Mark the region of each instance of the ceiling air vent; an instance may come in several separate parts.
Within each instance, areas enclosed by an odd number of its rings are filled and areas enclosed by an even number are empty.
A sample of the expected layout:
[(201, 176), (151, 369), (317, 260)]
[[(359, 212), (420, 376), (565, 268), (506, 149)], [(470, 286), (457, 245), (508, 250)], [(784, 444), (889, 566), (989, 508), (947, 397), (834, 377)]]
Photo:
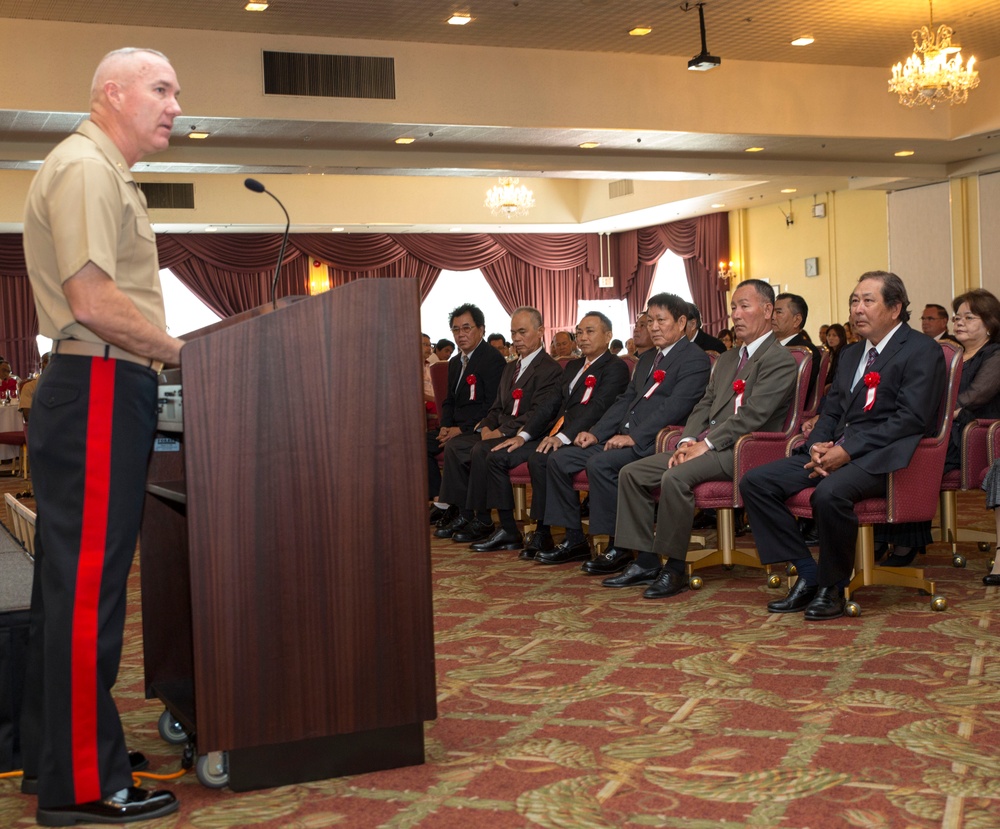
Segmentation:
[(265, 94), (376, 99), (395, 99), (394, 58), (263, 51)]
[(148, 208), (167, 209), (195, 209), (193, 183), (178, 183), (140, 182), (139, 186), (145, 196)]
[(609, 183), (609, 198), (613, 199), (633, 194), (634, 192), (634, 182), (631, 180), (618, 180)]

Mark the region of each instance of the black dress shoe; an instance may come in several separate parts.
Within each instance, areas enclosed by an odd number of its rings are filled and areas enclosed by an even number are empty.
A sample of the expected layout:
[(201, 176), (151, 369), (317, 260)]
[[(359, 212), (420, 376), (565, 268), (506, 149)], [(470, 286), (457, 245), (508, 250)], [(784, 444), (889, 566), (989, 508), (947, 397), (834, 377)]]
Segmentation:
[(524, 548), (519, 556), (519, 560), (534, 560), (536, 556), (539, 552), (550, 550), (555, 546), (551, 534), (547, 532), (543, 532), (535, 531), (526, 538), (526, 543)]
[(469, 522), (459, 514), (453, 519), (441, 525), (439, 521), (439, 528), (434, 532), (434, 536), (438, 538), (452, 538), (455, 532), (464, 529)]
[[(143, 771), (149, 767), (149, 760), (142, 752), (129, 750), (128, 755), (131, 772)], [(24, 794), (34, 795), (38, 793), (38, 778), (34, 776), (23, 775), (21, 782), (21, 792)]]
[(494, 532), (494, 524), (491, 522), (487, 524), (482, 522), (478, 518), (472, 521), (467, 523), (465, 527), (456, 531), (451, 537), (453, 542), (469, 544), (487, 539)]
[(627, 550), (620, 550), (614, 547), (609, 547), (601, 556), (586, 562), (581, 566), (581, 571), (588, 575), (610, 575), (622, 571), (634, 560), (632, 554)]
[(129, 786), (124, 797), (113, 797), (81, 804), (59, 807), (37, 808), (36, 821), (40, 826), (72, 826), (78, 823), (102, 823), (117, 824), (161, 817), (176, 811), (180, 805), (174, 795), (167, 790), (151, 791)]
[(843, 588), (833, 587), (819, 587), (815, 597), (805, 610), (805, 620), (818, 621), (834, 619), (843, 616), (846, 604)]
[(435, 505), (432, 505), (429, 512), (429, 523), (436, 526), (442, 518), (447, 514), (449, 508), (442, 508)]
[(493, 532), (488, 538), (481, 542), (475, 543), (470, 545), (470, 549), (476, 552), (491, 552), (501, 550), (520, 550), (523, 546), (523, 538), (520, 532), (512, 532), (500, 527)]
[(1000, 586), (1000, 574), (996, 574), (990, 573), (983, 577), (982, 582), (987, 586)]
[(695, 518), (692, 523), (692, 529), (715, 529), (717, 525), (717, 517), (716, 510), (712, 509), (704, 509)]
[(592, 556), (589, 544), (586, 540), (574, 545), (569, 545), (564, 541), (551, 550), (538, 552), (535, 557), (535, 561), (542, 564), (560, 564), (573, 561), (589, 560)]
[(653, 583), (643, 592), (643, 598), (648, 599), (664, 598), (676, 595), (687, 590), (689, 585), (687, 574), (678, 574), (664, 565)]
[(459, 506), (451, 505), (444, 510), (442, 514), (435, 523), (437, 527), (442, 527), (459, 517), (460, 513)]
[[(911, 548), (903, 547), (896, 547), (893, 552), (881, 562), (880, 566), (889, 567), (906, 567), (911, 565), (918, 553), (923, 554), (926, 552), (925, 547), (915, 547)], [(897, 554), (897, 550), (902, 552)]]
[(790, 613), (804, 611), (816, 596), (819, 589), (817, 585), (807, 585), (803, 579), (799, 577), (786, 596), (780, 599), (769, 602), (766, 609), (772, 613)]
[(660, 571), (660, 567), (646, 568), (641, 566), (633, 560), (620, 575), (607, 578), (602, 581), (602, 586), (613, 588), (621, 588), (636, 585), (652, 584), (655, 580)]

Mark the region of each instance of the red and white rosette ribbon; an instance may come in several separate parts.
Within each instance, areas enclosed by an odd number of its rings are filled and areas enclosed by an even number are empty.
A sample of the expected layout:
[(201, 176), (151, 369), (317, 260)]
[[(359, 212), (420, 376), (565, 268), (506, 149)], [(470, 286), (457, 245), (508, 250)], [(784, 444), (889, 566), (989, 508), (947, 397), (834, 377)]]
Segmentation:
[(869, 411), (874, 404), (876, 396), (876, 389), (880, 382), (880, 376), (878, 372), (869, 372), (863, 376), (863, 381), (867, 389), (867, 393), (864, 407), (864, 411)]
[(665, 378), (665, 371), (661, 370), (657, 370), (653, 372), (654, 385), (645, 393), (644, 398), (649, 398), (656, 390)]
[(588, 374), (584, 380), (585, 391), (581, 400), (581, 404), (587, 404), (592, 396), (593, 390), (596, 386), (597, 382), (596, 377)]
[(734, 411), (734, 415), (736, 413), (742, 404), (743, 400), (743, 395), (746, 385), (744, 380), (740, 379), (733, 380), (733, 390), (736, 395)]
[(512, 417), (517, 417), (521, 400), (523, 397), (523, 389), (519, 388), (512, 389), (512, 397), (514, 401), (512, 412)]
[(467, 375), (466, 382), (470, 388), (470, 401), (474, 401), (476, 398), (476, 387), (477, 379), (474, 374)]

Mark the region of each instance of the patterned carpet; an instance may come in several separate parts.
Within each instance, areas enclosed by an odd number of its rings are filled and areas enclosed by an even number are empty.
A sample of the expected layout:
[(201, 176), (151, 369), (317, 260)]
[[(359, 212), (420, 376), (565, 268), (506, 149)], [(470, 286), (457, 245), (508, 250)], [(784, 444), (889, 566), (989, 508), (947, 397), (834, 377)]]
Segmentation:
[[(149, 825), (169, 827), (392, 827), (598, 829), (614, 827), (759, 827), (893, 829), (900, 827), (1000, 827), (1000, 786), (996, 747), (1000, 741), (1000, 591), (980, 584), (989, 556), (964, 543), (970, 567), (956, 570), (944, 545), (932, 546), (925, 565), (950, 604), (943, 614), (930, 611), (928, 597), (895, 587), (860, 590), (861, 618), (809, 624), (799, 615), (768, 615), (764, 605), (773, 596), (760, 572), (742, 568), (705, 570), (705, 587), (665, 601), (645, 601), (637, 589), (609, 590), (577, 572), (577, 565), (546, 567), (516, 561), (514, 553), (475, 554), (443, 540), (433, 542), (439, 718), (426, 726), (427, 762), (422, 766), (244, 794), (206, 789), (191, 775), (167, 784), (183, 801), (179, 813)], [(156, 773), (178, 769), (180, 749), (161, 742), (155, 725), (162, 706), (142, 698), (138, 579), (132, 574), (127, 640), (118, 692), (130, 746), (148, 753)], [(0, 781), (0, 826), (31, 825), (35, 799), (17, 794), (14, 782)], [(977, 493), (960, 497), (961, 524), (991, 530), (994, 522)]]

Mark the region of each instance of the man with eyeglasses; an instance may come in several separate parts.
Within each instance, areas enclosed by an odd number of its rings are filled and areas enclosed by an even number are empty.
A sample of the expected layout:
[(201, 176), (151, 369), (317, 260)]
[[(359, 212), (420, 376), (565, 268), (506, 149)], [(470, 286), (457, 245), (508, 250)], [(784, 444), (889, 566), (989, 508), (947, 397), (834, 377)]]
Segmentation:
[(958, 342), (948, 331), (949, 314), (943, 306), (936, 304), (927, 304), (924, 309), (921, 318), (921, 327), (924, 334), (938, 341), (944, 340), (957, 343)]
[(501, 353), (484, 342), (485, 320), (483, 312), (475, 305), (466, 303), (453, 310), (448, 321), (459, 352), (448, 363), (448, 394), (443, 403), (439, 418), (440, 430), (427, 434), (429, 498), (435, 501), (431, 511), (431, 522), (443, 527), (458, 516), (458, 507), (437, 501), (441, 483), (441, 473), (437, 458), (449, 440), (461, 434), (471, 433), (476, 425), (484, 418), (495, 398), (506, 361)]

